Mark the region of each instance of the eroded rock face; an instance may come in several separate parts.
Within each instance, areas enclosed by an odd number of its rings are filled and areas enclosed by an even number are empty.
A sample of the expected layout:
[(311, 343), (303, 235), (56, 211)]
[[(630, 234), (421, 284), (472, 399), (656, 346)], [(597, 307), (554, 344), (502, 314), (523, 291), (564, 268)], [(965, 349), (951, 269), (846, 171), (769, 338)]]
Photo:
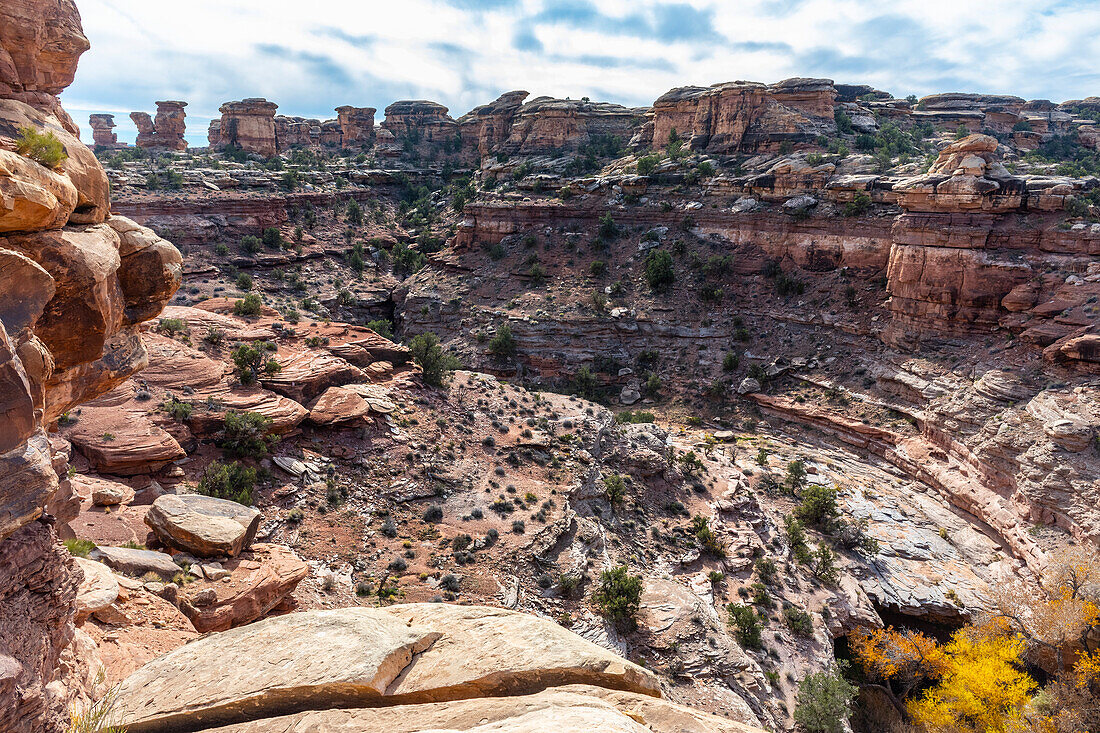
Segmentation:
[[(435, 604), (408, 604), (379, 609), (352, 608), (285, 615), (205, 638), (147, 664), (123, 683), (120, 695), (121, 717), (132, 732), (211, 728), (219, 724), (254, 721), (303, 710), (340, 706), (371, 707), (407, 706), (413, 716), (423, 703), (530, 694), (545, 688), (581, 684), (601, 688), (606, 699), (618, 694), (622, 705), (659, 708), (660, 689), (655, 675), (551, 622), (520, 613), (484, 607)], [(600, 722), (628, 725), (614, 702), (587, 720), (601, 730)], [(562, 719), (580, 724), (582, 710), (560, 705)], [(666, 715), (696, 716), (700, 722), (710, 718), (668, 705)], [(516, 717), (516, 709), (503, 708), (494, 717)], [(438, 716), (443, 707), (424, 707), (427, 717)], [(228, 666), (237, 672), (227, 680), (220, 671)], [(345, 715), (338, 719), (350, 725), (358, 721)], [(702, 730), (731, 730), (723, 727), (698, 727)], [(467, 702), (466, 715), (478, 708)], [(488, 712), (493, 703), (479, 701)], [(268, 730), (261, 726), (241, 730)]]
[(344, 148), (366, 148), (373, 147), (375, 139), (374, 117), (377, 109), (370, 107), (364, 107), (342, 106), (335, 109), (338, 115), (337, 121), (340, 129), (341, 138), (340, 143)]
[[(65, 466), (64, 455), (54, 462), (44, 426), (72, 405), (100, 394), (139, 369), (145, 358), (136, 325), (159, 312), (179, 284), (179, 253), (164, 241), (123, 243), (117, 230), (103, 223), (109, 216), (108, 179), (92, 152), (78, 140), (76, 127), (55, 98), (72, 80), (80, 54), (88, 48), (75, 6), (67, 0), (14, 0), (0, 6), (0, 148), (0, 242), (0, 440), (0, 716), (6, 731), (33, 733), (60, 731), (68, 724), (68, 702), (82, 696), (82, 680), (68, 678), (81, 665), (71, 663), (76, 596), (82, 573), (57, 542), (53, 522), (72, 518), (68, 481), (59, 481), (56, 470)], [(22, 127), (54, 133), (68, 156), (53, 170), (9, 152)], [(91, 579), (85, 588), (86, 609), (99, 603), (110, 584)]]
[(574, 151), (597, 135), (616, 137), (623, 143), (629, 140), (644, 116), (645, 110), (628, 108), (616, 104), (538, 97), (524, 104), (515, 112), (509, 137), (500, 146), (501, 151), (528, 155), (545, 154), (557, 151)]
[(635, 140), (642, 146), (664, 147), (670, 139), (673, 129), (694, 150), (715, 153), (774, 151), (783, 141), (798, 142), (835, 131), (833, 112), (836, 91), (830, 79), (789, 79), (772, 85), (739, 81), (705, 87), (683, 87), (672, 90), (656, 100), (652, 110), (652, 127)]
[(89, 125), (92, 129), (93, 141), (96, 146), (109, 147), (116, 147), (118, 143), (117, 134), (112, 131), (116, 127), (113, 114), (92, 114), (89, 118)]

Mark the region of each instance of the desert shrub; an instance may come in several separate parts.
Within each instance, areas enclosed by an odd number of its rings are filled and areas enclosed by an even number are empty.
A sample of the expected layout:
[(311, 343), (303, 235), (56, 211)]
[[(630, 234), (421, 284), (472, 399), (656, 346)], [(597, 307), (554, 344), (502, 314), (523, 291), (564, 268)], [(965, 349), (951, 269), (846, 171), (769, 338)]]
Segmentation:
[(458, 359), (443, 351), (438, 338), (433, 332), (425, 332), (414, 337), (409, 345), (414, 360), (422, 369), (424, 381), (431, 386), (440, 387), (445, 383), (451, 373), (460, 366)]
[(515, 355), (516, 351), (516, 343), (509, 324), (504, 322), (497, 330), (495, 335), (488, 342), (488, 351), (495, 356), (503, 358), (507, 358)]
[(738, 367), (740, 362), (740, 358), (736, 353), (732, 352), (727, 352), (723, 358), (722, 367), (723, 371), (728, 372), (735, 371)]
[(590, 266), (590, 273), (593, 277), (602, 278), (607, 275), (608, 267), (607, 262), (603, 260), (594, 260)]
[(262, 250), (262, 241), (258, 237), (251, 235), (247, 235), (241, 239), (241, 248), (247, 253), (254, 254)]
[(834, 110), (834, 119), (839, 133), (848, 134), (852, 133), (853, 129), (852, 121), (850, 117), (842, 108), (839, 107)]
[(810, 673), (800, 683), (797, 698), (797, 704), (794, 716), (796, 722), (809, 733), (840, 733), (848, 728), (846, 724), (851, 711), (851, 704), (857, 692), (856, 688), (845, 680), (838, 671)]
[(620, 231), (609, 211), (599, 218), (599, 226), (597, 232), (597, 239), (603, 242), (608, 242), (615, 239), (619, 236)]
[(261, 239), (264, 246), (273, 249), (280, 249), (283, 244), (283, 239), (281, 233), (277, 227), (268, 227), (263, 230)]
[(827, 531), (839, 517), (839, 508), (837, 502), (837, 492), (835, 488), (821, 485), (812, 485), (803, 489), (800, 495), (800, 502), (794, 511), (794, 517), (805, 524)]
[(621, 504), (626, 495), (626, 484), (622, 476), (618, 474), (610, 474), (604, 477), (604, 492), (607, 499), (613, 506)]
[(589, 367), (585, 366), (580, 369), (573, 377), (571, 381), (571, 388), (573, 393), (583, 398), (593, 400), (598, 397), (599, 383), (598, 378)]
[(637, 164), (637, 173), (640, 175), (647, 176), (652, 174), (655, 170), (660, 159), (655, 155), (645, 155), (638, 159)]
[(61, 142), (52, 131), (40, 131), (28, 125), (19, 129), (16, 144), (16, 152), (50, 169), (55, 169), (68, 157)]
[(868, 194), (861, 192), (857, 192), (854, 196), (852, 200), (844, 205), (843, 212), (844, 216), (849, 217), (859, 216), (869, 210), (872, 204), (872, 199)]
[(671, 255), (668, 251), (661, 249), (650, 250), (646, 258), (644, 270), (647, 283), (654, 292), (659, 292), (668, 288), (675, 281), (675, 274), (673, 268), (673, 260)]
[(804, 610), (791, 605), (783, 608), (782, 615), (783, 621), (793, 633), (799, 636), (807, 637), (812, 636), (813, 632), (812, 618), (809, 613)]
[(376, 319), (367, 323), (367, 327), (379, 335), (392, 340), (393, 336), (393, 323), (387, 319)]
[(243, 298), (234, 302), (233, 311), (234, 315), (244, 317), (253, 317), (258, 316), (262, 312), (263, 302), (260, 296), (254, 293), (250, 293)]
[(177, 421), (184, 421), (190, 418), (193, 410), (193, 404), (179, 400), (173, 396), (169, 396), (162, 405), (164, 411)]
[(628, 568), (624, 565), (601, 572), (599, 586), (593, 595), (593, 601), (602, 614), (622, 628), (633, 628), (635, 624), (634, 618), (639, 609), (642, 590), (642, 577), (629, 574)]
[(226, 413), (224, 422), (223, 435), (218, 445), (229, 454), (239, 456), (259, 457), (267, 454), (270, 443), (274, 441), (274, 436), (270, 436), (269, 432), (273, 422), (271, 417), (256, 412), (231, 410)]
[(198, 493), (208, 496), (230, 500), (245, 505), (252, 505), (252, 494), (257, 478), (256, 469), (236, 462), (226, 463), (215, 461), (206, 468), (200, 478), (197, 488)]
[(438, 523), (442, 521), (444, 514), (442, 506), (438, 505), (432, 505), (427, 508), (423, 514), (423, 520), (432, 523)]
[(758, 558), (754, 564), (755, 571), (762, 582), (769, 585), (775, 581), (777, 574), (777, 567), (775, 561), (770, 558)]
[(697, 515), (692, 519), (692, 530), (703, 552), (713, 557), (721, 558), (726, 556), (726, 551), (724, 546), (715, 532), (710, 528), (708, 520), (704, 517)]
[(269, 376), (277, 373), (282, 369), (276, 360), (268, 356), (269, 352), (275, 349), (274, 343), (263, 341), (259, 341), (251, 343), (241, 343), (235, 346), (231, 353), (231, 357), (237, 369), (237, 375), (242, 384), (250, 384), (254, 382), (262, 375)]
[(253, 285), (253, 280), (251, 276), (245, 273), (240, 273), (236, 279), (237, 288), (243, 291), (248, 291), (252, 289)]
[(64, 544), (66, 548), (73, 556), (86, 558), (91, 551), (96, 548), (96, 544), (90, 540), (74, 538), (64, 540)]
[(761, 627), (760, 622), (755, 610), (750, 606), (730, 603), (727, 607), (729, 625), (733, 627), (737, 638), (742, 647), (756, 649), (762, 647)]

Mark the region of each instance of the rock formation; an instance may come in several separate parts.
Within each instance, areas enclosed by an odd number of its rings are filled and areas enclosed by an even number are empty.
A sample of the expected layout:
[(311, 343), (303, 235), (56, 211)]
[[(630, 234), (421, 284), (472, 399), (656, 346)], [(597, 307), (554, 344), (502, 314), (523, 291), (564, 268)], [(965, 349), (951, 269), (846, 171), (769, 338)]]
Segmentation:
[(221, 117), (217, 142), (211, 141), (213, 147), (232, 146), (266, 157), (274, 156), (278, 151), (275, 123), (274, 118), (278, 105), (261, 98), (250, 98), (240, 101), (228, 102), (220, 107)]
[(375, 142), (375, 132), (374, 117), (377, 109), (369, 107), (355, 107), (346, 105), (336, 108), (337, 118), (341, 136), (339, 145), (344, 148), (353, 149), (365, 149), (373, 147)]
[(112, 148), (118, 146), (117, 134), (112, 131), (116, 126), (114, 122), (114, 115), (110, 114), (91, 114), (89, 120), (89, 124), (92, 130), (94, 144), (98, 147)]
[(188, 149), (185, 137), (185, 112), (186, 102), (176, 101), (158, 101), (155, 120), (150, 118), (150, 114), (143, 112), (132, 112), (130, 116), (138, 130), (135, 146), (147, 149), (173, 150), (180, 151)]
[(830, 79), (789, 79), (770, 85), (739, 81), (705, 87), (684, 87), (672, 90), (656, 100), (652, 109), (651, 123), (640, 134), (635, 144), (664, 148), (674, 131), (692, 150), (720, 153), (776, 151), (783, 142), (793, 143), (808, 141), (819, 135), (835, 132), (834, 105), (837, 93)]
[(574, 151), (596, 136), (617, 137), (623, 145), (628, 142), (646, 110), (627, 108), (616, 104), (575, 100), (563, 100), (546, 97), (538, 97), (523, 104), (515, 113), (513, 124), (507, 139), (500, 146), (501, 151), (520, 154), (546, 154), (558, 151)]
[(0, 717), (8, 731), (60, 731), (67, 722), (69, 697), (79, 697), (81, 685), (74, 677), (80, 665), (71, 648), (80, 571), (56, 542), (57, 524), (73, 518), (71, 497), (62, 495), (44, 426), (74, 405), (102, 393), (140, 368), (146, 359), (137, 324), (160, 311), (181, 281), (181, 257), (173, 247), (138, 225), (109, 221), (107, 177), (92, 153), (75, 138), (76, 129), (54, 97), (72, 80), (78, 57), (87, 47), (75, 7), (68, 1), (7, 2), (0, 10), (0, 147), (11, 148), (16, 130), (23, 125), (54, 133), (69, 155), (54, 171), (3, 149), (0, 159), (0, 292), (0, 402), (5, 419), (0, 429), (0, 646)]

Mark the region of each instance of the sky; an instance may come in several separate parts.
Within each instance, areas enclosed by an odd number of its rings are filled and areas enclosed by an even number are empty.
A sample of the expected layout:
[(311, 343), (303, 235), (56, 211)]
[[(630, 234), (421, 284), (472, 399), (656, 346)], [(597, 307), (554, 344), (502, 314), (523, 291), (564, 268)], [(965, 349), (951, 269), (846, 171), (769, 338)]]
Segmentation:
[(280, 105), (279, 113), (330, 120), (340, 104), (377, 107), (379, 122), (385, 107), (398, 99), (430, 99), (448, 106), (454, 118), (508, 90), (647, 106), (671, 87), (745, 80), (772, 82), (795, 76), (831, 78), (839, 83), (869, 84), (900, 97), (950, 91), (1012, 94), (1058, 102), (1100, 94), (1100, 0), (589, 0), (97, 0), (77, 0), (92, 49), (82, 57), (75, 82), (62, 96), (63, 105), (85, 130), (90, 112), (114, 113), (120, 139), (131, 142), (136, 132), (127, 114), (135, 110), (155, 112), (155, 100), (187, 100), (188, 138), (192, 145), (205, 145), (206, 127), (224, 101), (263, 96)]

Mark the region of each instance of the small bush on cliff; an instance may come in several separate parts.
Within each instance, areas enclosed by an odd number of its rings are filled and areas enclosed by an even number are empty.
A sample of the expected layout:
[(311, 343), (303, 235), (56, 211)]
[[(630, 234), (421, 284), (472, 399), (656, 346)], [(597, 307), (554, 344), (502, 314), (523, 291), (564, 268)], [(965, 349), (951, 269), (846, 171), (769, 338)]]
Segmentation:
[(655, 170), (659, 161), (658, 155), (645, 155), (638, 159), (637, 164), (637, 172), (639, 175), (648, 176), (652, 174)]
[(647, 255), (645, 265), (645, 277), (651, 289), (655, 292), (660, 292), (667, 289), (675, 280), (672, 256), (668, 251), (662, 249), (653, 250)]
[(852, 120), (848, 114), (841, 108), (835, 108), (834, 117), (838, 132), (845, 134), (851, 134), (853, 130)]
[(857, 692), (856, 688), (845, 680), (838, 671), (812, 673), (803, 679), (799, 686), (797, 698), (797, 705), (794, 716), (796, 722), (809, 733), (840, 733), (847, 728), (846, 723), (851, 711), (851, 704)]
[(379, 335), (392, 340), (393, 338), (393, 326), (392, 322), (386, 319), (378, 319), (368, 322), (367, 327)]
[(508, 358), (514, 356), (517, 350), (516, 343), (509, 324), (505, 323), (498, 328), (495, 336), (489, 340), (488, 347), (489, 352), (495, 356), (502, 358)]
[(627, 566), (619, 566), (601, 573), (599, 586), (593, 595), (593, 601), (601, 613), (621, 628), (632, 629), (635, 625), (635, 616), (639, 609), (642, 589), (642, 577), (629, 574)]
[(861, 215), (871, 208), (872, 202), (871, 198), (868, 194), (861, 192), (857, 192), (854, 196), (852, 201), (845, 203), (843, 211), (845, 217), (852, 217)]
[(239, 456), (259, 457), (267, 454), (270, 443), (276, 442), (277, 438), (268, 434), (273, 422), (271, 418), (260, 413), (245, 411), (228, 411), (225, 416), (223, 436), (218, 445), (229, 454)]
[(92, 549), (96, 548), (95, 542), (84, 539), (73, 538), (64, 540), (64, 545), (72, 556), (86, 558)]
[(248, 235), (241, 239), (241, 246), (244, 251), (249, 254), (255, 254), (262, 250), (262, 243), (259, 237)]
[(609, 242), (619, 237), (620, 231), (609, 211), (599, 219), (599, 227), (597, 233), (597, 238), (602, 242)]
[(216, 461), (208, 466), (200, 478), (197, 489), (198, 493), (217, 498), (230, 500), (245, 505), (250, 505), (252, 501), (252, 493), (256, 483), (257, 475), (256, 469), (234, 462), (226, 464)]
[(41, 132), (32, 127), (28, 126), (20, 128), (16, 144), (16, 152), (50, 169), (55, 169), (68, 157), (60, 140), (50, 131)]
[(727, 607), (729, 625), (734, 627), (737, 640), (743, 648), (757, 649), (762, 647), (761, 630), (760, 623), (755, 611), (751, 606), (730, 603)]
[(443, 386), (449, 376), (453, 371), (461, 366), (457, 359), (443, 351), (438, 338), (433, 332), (426, 332), (413, 338), (410, 344), (410, 349), (414, 360), (422, 369), (424, 381), (431, 386), (439, 387)]
[(245, 273), (240, 273), (236, 279), (237, 288), (243, 291), (248, 291), (252, 289), (253, 285), (253, 280), (251, 276)]
[(280, 230), (274, 227), (269, 227), (264, 229), (261, 237), (263, 245), (272, 249), (280, 249), (284, 242)]

